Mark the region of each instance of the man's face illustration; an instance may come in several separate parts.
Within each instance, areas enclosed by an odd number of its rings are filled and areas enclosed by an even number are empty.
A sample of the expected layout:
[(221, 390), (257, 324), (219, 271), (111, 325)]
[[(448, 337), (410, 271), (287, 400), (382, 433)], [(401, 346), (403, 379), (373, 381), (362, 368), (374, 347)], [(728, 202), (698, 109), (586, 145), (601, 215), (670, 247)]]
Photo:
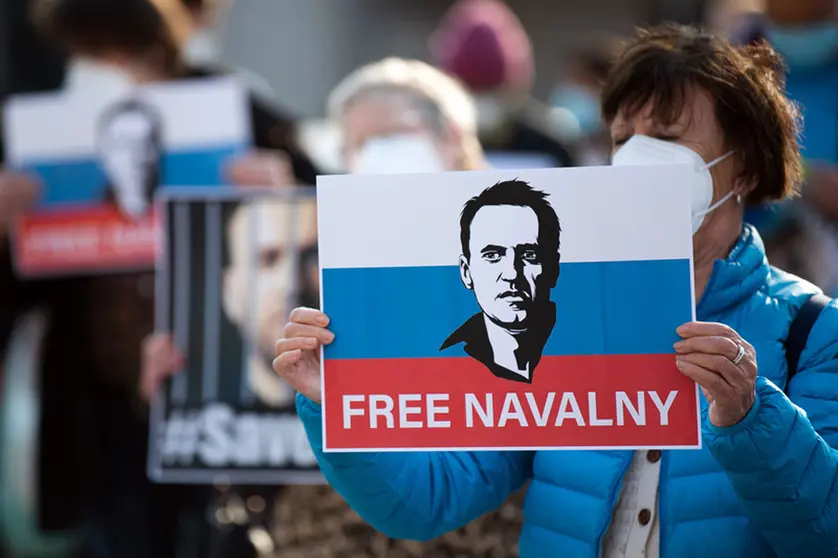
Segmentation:
[[(224, 305), (226, 314), (240, 330), (257, 344), (260, 354), (267, 358), (272, 357), (275, 341), (280, 338), (290, 310), (289, 301), (293, 286), (299, 279), (299, 268), (295, 263), (294, 253), (311, 248), (316, 242), (316, 208), (312, 199), (300, 203), (296, 219), (296, 233), (290, 227), (295, 209), (291, 204), (280, 202), (266, 202), (240, 207), (232, 217), (227, 231), (231, 261), (225, 272), (224, 287)], [(253, 321), (248, 323), (248, 301), (253, 303)]]
[(153, 139), (153, 125), (145, 115), (135, 111), (129, 111), (115, 116), (108, 124), (101, 140), (101, 160), (106, 174), (113, 188), (117, 202), (126, 213), (135, 215), (145, 213), (149, 203), (149, 178), (158, 160), (157, 148)]
[(549, 285), (544, 285), (542, 253), (538, 246), (539, 234), (539, 222), (535, 213), (530, 207), (506, 206), (487, 206), (479, 209), (470, 226), (469, 258), (461, 257), (461, 277), (466, 287), (474, 291), (478, 303), (484, 314), (494, 322), (508, 329), (527, 328), (527, 318), (531, 315), (534, 303), (549, 299)]

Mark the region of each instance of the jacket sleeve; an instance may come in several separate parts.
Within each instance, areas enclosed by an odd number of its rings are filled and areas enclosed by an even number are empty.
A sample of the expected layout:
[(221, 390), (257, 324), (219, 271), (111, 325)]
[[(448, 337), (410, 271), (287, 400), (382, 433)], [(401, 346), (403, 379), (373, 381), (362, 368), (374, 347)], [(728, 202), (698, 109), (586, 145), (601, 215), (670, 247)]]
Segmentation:
[(727, 472), (747, 514), (781, 558), (795, 558), (799, 556), (838, 556), (838, 448), (838, 305), (834, 300), (822, 313), (812, 330), (806, 347), (801, 355), (798, 372), (789, 384), (789, 397), (765, 378), (758, 378), (756, 403), (742, 422), (730, 428), (715, 428), (702, 416), (704, 441), (716, 459)]
[(298, 393), (297, 408), (322, 472), (330, 484), (365, 521), (384, 534), (398, 539), (429, 540), (455, 529), (496, 508), (531, 476), (533, 452), (427, 452), (323, 453), (320, 406)]

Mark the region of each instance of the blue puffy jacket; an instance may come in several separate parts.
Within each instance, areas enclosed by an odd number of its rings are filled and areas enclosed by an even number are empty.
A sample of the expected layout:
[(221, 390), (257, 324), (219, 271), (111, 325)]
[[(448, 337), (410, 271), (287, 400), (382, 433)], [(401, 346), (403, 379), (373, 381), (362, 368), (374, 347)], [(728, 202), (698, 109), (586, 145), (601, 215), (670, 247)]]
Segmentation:
[[(697, 310), (698, 320), (728, 323), (756, 348), (759, 368), (756, 402), (747, 416), (736, 426), (718, 429), (708, 422), (702, 397), (703, 450), (664, 451), (659, 491), (660, 549), (662, 558), (747, 558), (751, 557), (812, 558), (838, 556), (838, 481), (838, 419), (838, 304), (834, 300), (821, 314), (800, 357), (798, 371), (784, 393), (778, 386), (786, 386), (785, 340), (796, 311), (817, 289), (812, 285), (768, 265), (761, 239), (749, 225), (726, 261), (718, 260)], [(524, 506), (525, 521), (520, 541), (521, 557), (597, 558), (632, 453), (625, 451), (482, 452), (323, 454), (320, 406), (298, 395), (297, 407), (322, 470), (329, 482), (366, 521), (382, 532), (397, 538), (427, 540), (461, 526), (500, 505), (510, 494), (531, 479)]]

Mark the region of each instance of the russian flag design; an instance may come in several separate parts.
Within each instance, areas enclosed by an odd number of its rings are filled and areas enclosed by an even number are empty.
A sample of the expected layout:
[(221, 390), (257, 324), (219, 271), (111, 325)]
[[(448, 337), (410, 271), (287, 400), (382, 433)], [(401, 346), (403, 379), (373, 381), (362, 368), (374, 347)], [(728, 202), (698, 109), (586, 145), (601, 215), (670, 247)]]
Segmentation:
[(127, 85), (96, 92), (68, 92), (26, 95), (11, 99), (4, 108), (6, 161), (9, 166), (36, 174), (45, 185), (42, 199), (35, 211), (26, 216), (18, 228), (14, 245), (17, 265), (21, 273), (29, 276), (113, 271), (153, 267), (155, 256), (156, 211), (152, 204), (155, 192), (166, 187), (211, 187), (224, 185), (224, 166), (232, 156), (246, 150), (251, 145), (250, 120), (245, 90), (234, 78), (212, 78), (130, 89)]
[[(691, 169), (675, 165), (651, 167), (599, 167), (520, 171), (484, 171), (426, 175), (321, 177), (318, 182), (319, 240), (323, 310), (329, 315), (336, 340), (323, 351), (324, 445), (325, 451), (369, 451), (439, 449), (700, 448), (697, 386), (678, 372), (674, 358), (675, 328), (693, 319), (692, 254), (688, 184)], [(560, 224), (558, 270), (553, 271), (554, 226), (538, 194), (545, 198)]]

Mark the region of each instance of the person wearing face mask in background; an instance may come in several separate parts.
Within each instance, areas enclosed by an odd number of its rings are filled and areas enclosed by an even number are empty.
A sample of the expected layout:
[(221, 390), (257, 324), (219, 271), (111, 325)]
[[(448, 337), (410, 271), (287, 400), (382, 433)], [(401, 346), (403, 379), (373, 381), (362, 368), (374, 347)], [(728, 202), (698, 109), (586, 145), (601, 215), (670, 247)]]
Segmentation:
[(180, 0), (188, 13), (190, 24), (190, 32), (184, 43), (183, 52), (184, 59), (194, 65), (205, 65), (218, 63), (221, 57), (221, 43), (219, 30), (220, 22), (224, 19), (232, 4), (233, 0)]
[(834, 94), (838, 86), (838, 3), (834, 0), (765, 0), (765, 14), (749, 13), (741, 15), (731, 30), (732, 39), (739, 44), (752, 44), (766, 39), (782, 57), (785, 65), (786, 94), (800, 106), (804, 116), (801, 139), (806, 168), (802, 199), (781, 204), (749, 209), (745, 218), (756, 225), (765, 238), (767, 251), (774, 262), (793, 273), (812, 281), (833, 294), (838, 293), (838, 171), (838, 97)]
[(429, 50), (435, 65), (460, 81), (475, 97), (479, 138), (487, 153), (538, 155), (545, 160), (545, 166), (559, 167), (576, 165), (576, 159), (572, 147), (563, 143), (560, 126), (550, 116), (550, 106), (531, 97), (531, 88), (535, 73), (531, 42), (520, 21), (506, 4), (499, 0), (460, 0), (451, 7), (429, 39)]
[(606, 49), (601, 47), (595, 48), (578, 48), (562, 59), (562, 74), (552, 89), (550, 95), (551, 115), (559, 126), (559, 130), (568, 141), (576, 144), (578, 165), (603, 165), (608, 163), (610, 147), (610, 138), (607, 131), (603, 125), (599, 100), (602, 84), (606, 78), (610, 62)]
[(342, 137), (342, 155), (347, 172), (366, 174), (432, 172), (452, 170), (473, 170), (485, 167), (482, 148), (476, 134), (474, 102), (458, 83), (422, 61), (388, 58), (356, 69), (335, 87), (328, 100), (328, 113), (331, 120), (338, 124)]
[[(219, 28), (232, 4), (233, 0), (179, 0), (184, 8), (178, 16), (185, 31), (181, 52), (182, 59), (190, 66), (197, 68), (221, 70), (222, 38)], [(70, 58), (65, 77), (65, 89), (72, 91), (80, 91), (117, 86), (131, 80), (123, 72), (86, 55), (78, 54)], [(235, 68), (236, 74), (243, 79), (253, 94), (264, 99), (274, 99), (275, 93), (268, 82), (256, 73), (244, 68)]]
[(769, 265), (758, 231), (743, 222), (744, 206), (783, 199), (793, 193), (803, 173), (796, 138), (797, 111), (779, 88), (776, 54), (766, 45), (738, 50), (722, 39), (691, 27), (664, 26), (639, 31), (623, 48), (603, 88), (603, 116), (613, 138), (613, 165), (688, 164), (695, 170), (691, 182), (670, 186), (691, 189), (696, 319), (673, 330), (676, 367), (700, 387), (702, 449), (691, 451), (562, 451), (323, 453), (319, 354), (321, 346), (335, 341), (325, 314), (312, 308), (297, 308), (278, 345), (274, 369), (298, 390), (297, 407), (314, 451), (329, 482), (361, 516), (387, 535), (427, 541), (461, 526), (497, 506), (529, 480), (519, 557), (568, 556), (579, 558), (786, 558), (835, 556), (838, 551), (838, 449), (838, 301), (823, 296), (816, 286)]
[[(233, 4), (234, 0), (180, 0), (188, 12), (190, 23), (190, 31), (184, 43), (183, 50), (183, 58), (189, 65), (206, 69), (214, 68), (222, 71), (222, 39), (221, 26)], [(276, 101), (276, 93), (266, 79), (260, 75), (246, 68), (238, 67), (233, 70), (245, 83), (254, 95), (267, 101)]]

